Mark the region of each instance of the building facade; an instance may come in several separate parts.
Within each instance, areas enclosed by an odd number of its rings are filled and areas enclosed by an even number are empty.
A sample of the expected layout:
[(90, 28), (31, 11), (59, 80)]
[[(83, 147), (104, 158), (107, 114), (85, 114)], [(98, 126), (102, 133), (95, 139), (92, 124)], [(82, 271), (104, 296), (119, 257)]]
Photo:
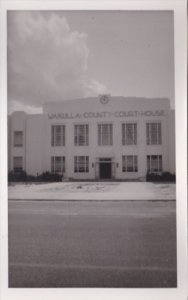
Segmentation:
[(144, 180), (146, 176), (147, 172), (158, 173), (167, 171), (175, 174), (175, 127), (174, 112), (170, 108), (170, 104), (168, 99), (156, 99), (113, 97), (109, 95), (102, 95), (95, 98), (87, 98), (44, 104), (42, 114), (27, 114), (24, 112), (14, 112), (9, 118), (9, 171), (13, 170), (17, 171), (24, 170), (31, 175), (38, 175), (46, 171), (62, 174), (66, 178), (81, 180), (96, 180), (111, 179), (130, 180), (137, 179)]

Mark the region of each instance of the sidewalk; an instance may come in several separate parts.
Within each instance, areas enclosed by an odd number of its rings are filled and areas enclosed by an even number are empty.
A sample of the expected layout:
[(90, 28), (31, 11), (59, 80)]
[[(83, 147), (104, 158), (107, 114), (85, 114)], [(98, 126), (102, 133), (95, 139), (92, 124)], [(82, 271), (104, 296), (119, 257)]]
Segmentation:
[(14, 184), (9, 186), (8, 193), (8, 198), (11, 200), (56, 200), (175, 200), (176, 197), (175, 192), (175, 184), (161, 183), (139, 182), (60, 182), (56, 183), (30, 184)]

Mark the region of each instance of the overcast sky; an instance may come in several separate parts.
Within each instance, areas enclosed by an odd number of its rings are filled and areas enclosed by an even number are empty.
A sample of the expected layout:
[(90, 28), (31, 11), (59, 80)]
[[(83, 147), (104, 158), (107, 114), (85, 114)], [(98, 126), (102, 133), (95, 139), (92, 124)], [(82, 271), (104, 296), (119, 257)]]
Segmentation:
[(9, 111), (18, 110), (24, 110), (28, 112), (40, 111), (42, 104), (46, 102), (59, 101), (107, 93), (115, 96), (168, 97), (174, 106), (174, 89), (173, 12), (163, 12), (152, 11), (145, 12), (117, 11), (63, 12), (65, 11), (33, 12), (29, 11), (25, 12), (12, 11), (8, 13), (8, 89)]

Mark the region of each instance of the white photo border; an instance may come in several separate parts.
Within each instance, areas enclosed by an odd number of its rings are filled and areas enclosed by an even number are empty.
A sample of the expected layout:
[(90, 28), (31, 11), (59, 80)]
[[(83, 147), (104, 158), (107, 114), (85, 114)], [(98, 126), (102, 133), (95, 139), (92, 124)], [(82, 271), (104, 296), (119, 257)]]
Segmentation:
[[(124, 1), (117, 0), (109, 1), (105, 0), (65, 1), (67, 0), (51, 1), (42, 0), (34, 1), (30, 0), (20, 1), (6, 0), (8, 1), (1, 1), (0, 14), (0, 119), (0, 222), (0, 231), (1, 235), (0, 246), (0, 280), (1, 300), (8, 300), (27, 300), (33, 299), (57, 300), (61, 299), (66, 300), (78, 299), (79, 300), (91, 300), (95, 299), (100, 300), (122, 300), (126, 299), (130, 300), (134, 299), (151, 300), (168, 300), (187, 299), (187, 193), (187, 82), (186, 78), (187, 70), (187, 46), (186, 42), (187, 30), (187, 0), (147, 0), (149, 1), (139, 0)], [(176, 133), (176, 173), (177, 181), (176, 185), (177, 221), (177, 259), (178, 263), (177, 268), (178, 288), (133, 288), (78, 288), (31, 288), (8, 288), (8, 202), (7, 163), (8, 152), (7, 151), (7, 30), (6, 15), (8, 10), (135, 10), (139, 11), (146, 10), (170, 10), (174, 11), (175, 76), (175, 99)]]

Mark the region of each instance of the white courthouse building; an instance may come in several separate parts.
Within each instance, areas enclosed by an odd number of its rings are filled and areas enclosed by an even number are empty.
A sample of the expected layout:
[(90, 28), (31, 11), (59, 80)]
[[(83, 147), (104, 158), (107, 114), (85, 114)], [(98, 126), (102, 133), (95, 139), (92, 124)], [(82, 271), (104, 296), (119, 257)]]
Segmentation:
[(95, 180), (112, 179), (128, 180), (137, 179), (144, 180), (146, 176), (147, 172), (161, 173), (167, 171), (175, 174), (175, 128), (174, 111), (171, 110), (169, 100), (160, 98), (156, 99), (117, 97), (106, 95), (102, 95), (95, 98), (87, 98), (58, 102), (48, 103), (44, 105), (42, 114), (27, 114), (24, 112), (18, 111), (9, 116), (9, 171), (13, 170), (15, 171), (24, 170), (28, 174), (36, 176), (46, 171), (62, 174), (66, 178), (81, 180)]

